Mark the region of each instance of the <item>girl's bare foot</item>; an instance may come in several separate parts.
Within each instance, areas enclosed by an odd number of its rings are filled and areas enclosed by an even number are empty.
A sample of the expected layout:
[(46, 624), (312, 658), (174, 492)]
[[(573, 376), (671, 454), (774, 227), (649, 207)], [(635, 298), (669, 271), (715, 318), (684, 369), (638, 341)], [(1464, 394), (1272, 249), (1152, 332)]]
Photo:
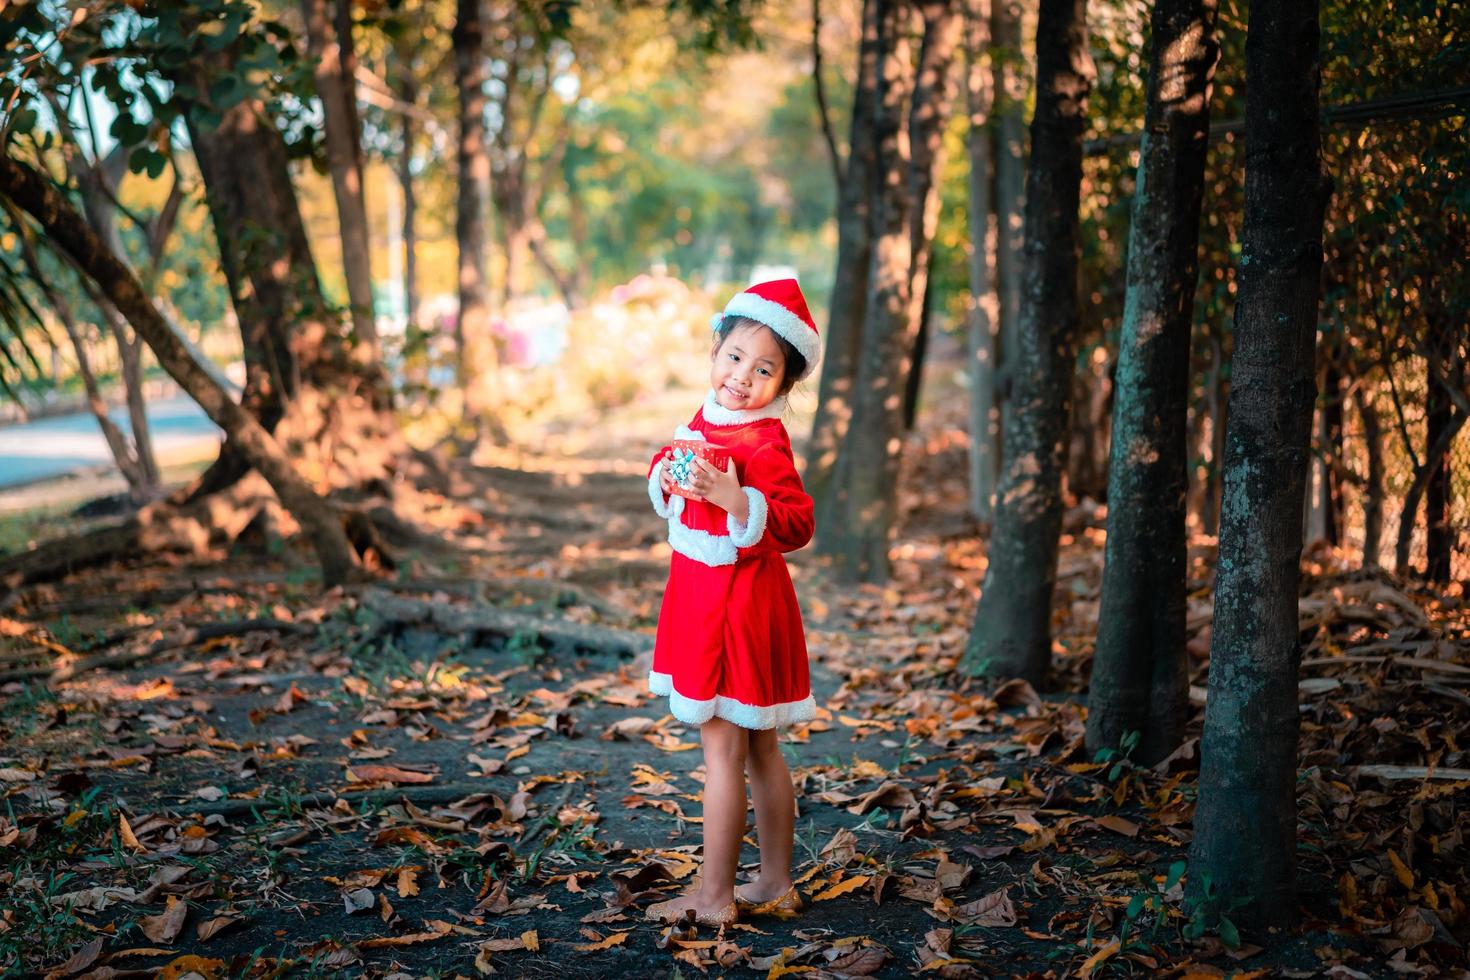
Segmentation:
[(705, 897), (702, 891), (694, 891), (651, 905), (646, 912), (647, 918), (668, 922), (684, 919), (691, 909), (694, 913), (696, 921), (700, 924), (711, 926), (725, 925), (735, 921), (737, 914), (736, 904), (732, 901), (722, 902)]
[(793, 909), (801, 908), (801, 899), (788, 875), (784, 880), (759, 878), (752, 882), (740, 884), (735, 887), (735, 897), (738, 901), (752, 905), (762, 905), (782, 899), (787, 899), (784, 905)]

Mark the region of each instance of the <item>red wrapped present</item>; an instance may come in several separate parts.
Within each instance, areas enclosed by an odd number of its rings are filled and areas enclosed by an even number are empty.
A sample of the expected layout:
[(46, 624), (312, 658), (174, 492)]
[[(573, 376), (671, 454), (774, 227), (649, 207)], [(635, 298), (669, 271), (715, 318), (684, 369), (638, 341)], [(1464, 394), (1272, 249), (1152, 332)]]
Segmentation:
[(729, 452), (704, 440), (674, 440), (671, 445), (672, 460), (664, 464), (674, 484), (673, 492), (689, 499), (699, 499), (701, 495), (688, 488), (693, 476), (697, 471), (694, 461), (695, 457), (702, 458), (714, 468), (723, 471), (728, 466)]

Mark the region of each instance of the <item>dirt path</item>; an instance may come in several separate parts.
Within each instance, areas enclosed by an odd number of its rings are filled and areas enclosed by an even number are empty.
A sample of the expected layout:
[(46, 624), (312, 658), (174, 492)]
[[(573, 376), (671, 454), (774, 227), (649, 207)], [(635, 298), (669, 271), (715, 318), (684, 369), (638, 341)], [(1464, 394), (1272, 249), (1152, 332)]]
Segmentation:
[[(688, 884), (697, 869), (702, 768), (697, 734), (646, 692), (647, 653), (669, 550), (648, 507), (641, 463), (687, 392), (607, 418), (597, 440), (576, 429), (548, 430), (542, 452), (463, 469), (459, 503), (423, 519), (456, 547), (409, 555), (395, 582), (320, 595), (306, 560), (264, 542), (204, 561), (102, 570), (26, 595), (1, 666), (35, 662), (42, 640), (74, 652), (154, 653), (121, 669), (88, 671), (54, 690), (13, 680), (4, 689), (0, 887), (0, 964), (13, 972), (148, 976), (167, 965), (206, 976), (295, 974), (622, 977), (717, 975), (903, 976), (927, 968), (944, 976), (1276, 969), (1317, 970), (1323, 943), (1358, 963), (1362, 944), (1327, 928), (1336, 898), (1330, 867), (1304, 862), (1306, 911), (1321, 922), (1238, 965), (1217, 937), (1186, 943), (1177, 874), (1187, 846), (1192, 787), (1183, 773), (1081, 763), (1082, 711), (1072, 697), (1040, 698), (1023, 684), (982, 695), (954, 675), (980, 571), (959, 502), (946, 490), (914, 524), (892, 588), (836, 588), (805, 553), (791, 562), (808, 619), (819, 720), (793, 729), (782, 745), (799, 786), (796, 869), (809, 909), (796, 919), (752, 918), (719, 936), (658, 928), (642, 918), (645, 905)], [(162, 650), (190, 624), (272, 620), (276, 625)], [(742, 858), (750, 872), (758, 859), (752, 827)], [(954, 446), (939, 445), (934, 468), (953, 464)]]

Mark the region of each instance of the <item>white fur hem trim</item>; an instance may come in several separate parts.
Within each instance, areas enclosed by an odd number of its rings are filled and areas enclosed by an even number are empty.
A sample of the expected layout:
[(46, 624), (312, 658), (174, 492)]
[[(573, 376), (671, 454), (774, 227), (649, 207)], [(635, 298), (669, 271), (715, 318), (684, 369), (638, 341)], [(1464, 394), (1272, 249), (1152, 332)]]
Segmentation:
[(682, 514), (685, 503), (685, 498), (674, 493), (665, 498), (660, 483), (660, 476), (664, 464), (661, 459), (651, 473), (649, 480), (649, 494), (655, 513), (660, 517), (671, 520), (677, 521)]
[(811, 372), (821, 354), (820, 337), (814, 329), (789, 309), (781, 304), (749, 292), (735, 294), (726, 307), (723, 315), (745, 317), (765, 324), (790, 343), (803, 357), (806, 362), (806, 369), (800, 377), (804, 378)]
[(707, 441), (703, 433), (692, 429), (685, 425), (680, 425), (675, 429), (674, 438), (677, 440), (700, 441)]
[(738, 548), (751, 547), (758, 543), (764, 534), (767, 520), (768, 508), (765, 496), (759, 491), (751, 487), (741, 487), (748, 502), (748, 511), (746, 523), (742, 524), (735, 521), (732, 515), (727, 514), (727, 526), (731, 542)]
[(746, 729), (768, 729), (810, 720), (816, 717), (815, 697), (809, 694), (805, 699), (766, 706), (751, 705), (723, 695), (705, 700), (697, 700), (686, 697), (673, 688), (671, 674), (650, 671), (648, 681), (650, 692), (656, 695), (668, 695), (670, 712), (677, 719), (690, 725), (701, 725), (716, 716)]
[(718, 402), (716, 394), (712, 388), (706, 396), (702, 409), (703, 418), (711, 424), (721, 426), (738, 425), (766, 419), (781, 418), (787, 407), (787, 398), (782, 396), (775, 398), (767, 405), (759, 409), (748, 410), (744, 409), (732, 410), (726, 408)]
[(729, 535), (714, 535), (707, 531), (689, 528), (677, 517), (669, 518), (669, 530), (668, 541), (673, 550), (703, 564), (713, 567), (735, 564), (738, 558), (737, 547)]

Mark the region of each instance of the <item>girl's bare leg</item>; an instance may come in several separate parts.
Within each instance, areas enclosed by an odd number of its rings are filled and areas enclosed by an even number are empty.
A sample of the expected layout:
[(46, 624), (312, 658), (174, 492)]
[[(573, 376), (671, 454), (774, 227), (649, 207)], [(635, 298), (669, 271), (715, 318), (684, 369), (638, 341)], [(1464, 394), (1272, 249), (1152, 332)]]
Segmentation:
[(714, 718), (700, 727), (706, 771), (703, 796), (703, 864), (699, 889), (678, 898), (675, 909), (694, 908), (698, 914), (717, 914), (734, 900), (734, 882), (745, 825), (746, 805), (744, 774), (746, 755), (746, 730), (720, 718)]
[(761, 866), (758, 880), (738, 887), (739, 897), (744, 901), (762, 903), (781, 897), (792, 887), (791, 864), (794, 836), (794, 795), (790, 772), (780, 749), (778, 734), (775, 729), (749, 731), (747, 763), (755, 811)]

